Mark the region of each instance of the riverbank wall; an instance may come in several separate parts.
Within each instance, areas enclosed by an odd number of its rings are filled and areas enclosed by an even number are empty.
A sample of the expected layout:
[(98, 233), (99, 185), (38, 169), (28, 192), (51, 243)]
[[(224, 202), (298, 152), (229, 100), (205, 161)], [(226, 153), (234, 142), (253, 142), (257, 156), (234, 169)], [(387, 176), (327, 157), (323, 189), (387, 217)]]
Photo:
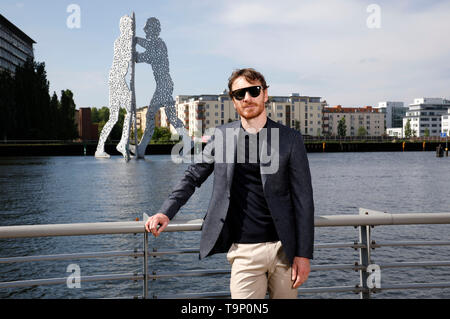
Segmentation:
[[(440, 145), (445, 148), (445, 142), (363, 142), (336, 142), (306, 142), (305, 145), (308, 153), (327, 152), (387, 152), (420, 151), (436, 151), (436, 148)], [(4, 157), (7, 156), (94, 156), (97, 144), (69, 143), (71, 144), (0, 144), (0, 156)], [(146, 155), (170, 155), (174, 144), (150, 144), (146, 151)], [(105, 151), (111, 155), (121, 155), (116, 149), (116, 144), (106, 144)]]

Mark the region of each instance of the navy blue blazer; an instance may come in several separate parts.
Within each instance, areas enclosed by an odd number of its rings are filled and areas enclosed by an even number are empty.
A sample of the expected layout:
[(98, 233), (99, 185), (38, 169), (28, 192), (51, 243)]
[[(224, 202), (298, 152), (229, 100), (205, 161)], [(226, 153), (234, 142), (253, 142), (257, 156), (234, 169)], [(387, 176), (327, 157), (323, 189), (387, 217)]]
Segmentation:
[[(260, 157), (261, 177), (264, 194), (275, 225), (276, 230), (287, 258), (292, 263), (295, 256), (313, 259), (314, 225), (314, 205), (309, 164), (301, 133), (295, 130), (275, 122), (268, 118), (266, 128), (260, 132)], [(213, 190), (212, 195), (203, 225), (200, 246), (200, 259), (215, 253), (227, 252), (232, 243), (229, 228), (234, 226), (228, 224), (226, 220), (230, 199), (230, 190), (234, 174), (235, 158), (239, 159), (238, 134), (243, 134), (239, 120), (216, 128), (214, 134), (204, 149), (202, 162), (190, 165), (187, 169), (184, 176), (158, 211), (172, 219), (194, 192), (196, 187), (200, 187), (205, 180), (214, 172)]]

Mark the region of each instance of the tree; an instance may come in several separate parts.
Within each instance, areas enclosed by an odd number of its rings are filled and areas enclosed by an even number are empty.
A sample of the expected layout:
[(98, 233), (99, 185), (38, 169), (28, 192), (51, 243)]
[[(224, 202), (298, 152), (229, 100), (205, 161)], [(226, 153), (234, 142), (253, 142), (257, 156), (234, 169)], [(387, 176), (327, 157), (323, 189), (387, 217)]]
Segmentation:
[(14, 132), (13, 137), (21, 139), (46, 139), (53, 135), (49, 128), (50, 123), (49, 116), (49, 106), (50, 102), (49, 89), (49, 83), (46, 78), (45, 63), (35, 63), (32, 59), (28, 59), (22, 66), (17, 66), (13, 81), (13, 89), (11, 93), (14, 97), (15, 101), (14, 114)]
[(427, 137), (431, 136), (430, 135), (430, 132), (428, 128), (425, 128), (424, 132), (424, 136)]
[(16, 108), (15, 107), (15, 100), (13, 95), (11, 94), (14, 90), (13, 79), (9, 72), (4, 71), (0, 71), (0, 135), (0, 139), (6, 139), (12, 136), (14, 128), (15, 120), (15, 116), (14, 112)]
[(411, 121), (412, 120), (408, 119), (405, 125), (404, 134), (406, 138), (410, 138), (413, 134), (411, 127)]
[(361, 125), (358, 129), (357, 135), (361, 137), (367, 136), (368, 133), (367, 132), (366, 128), (362, 126)]
[(342, 117), (339, 122), (338, 125), (338, 135), (341, 137), (345, 137), (346, 135), (347, 128), (346, 124), (345, 117)]
[(32, 59), (28, 59), (24, 64), (16, 68), (14, 75), (4, 71), (0, 72), (0, 138), (7, 139), (72, 139), (78, 136), (74, 119), (75, 115), (75, 104), (71, 90), (62, 91), (61, 102), (59, 102), (58, 97), (55, 93), (50, 99), (49, 88), (49, 83), (46, 76), (45, 63), (37, 63)]
[(294, 122), (295, 129), (299, 131), (300, 131), (301, 127), (300, 129), (300, 121), (296, 120)]
[(73, 93), (69, 90), (61, 90), (61, 99), (59, 113), (60, 111), (60, 121), (61, 127), (60, 134), (60, 139), (66, 140), (70, 140), (74, 139), (78, 137), (77, 127), (75, 121), (75, 113), (76, 107), (75, 103), (73, 99)]
[(50, 122), (49, 127), (51, 129), (52, 133), (51, 135), (53, 139), (57, 137), (60, 134), (57, 132), (60, 132), (62, 127), (61, 124), (61, 117), (59, 113), (60, 107), (60, 103), (57, 95), (55, 91), (51, 98), (49, 108), (50, 112), (49, 113)]
[(97, 108), (93, 107), (92, 109), (91, 107), (91, 122), (94, 123), (98, 123), (100, 122), (99, 115), (99, 110)]
[(155, 127), (153, 136), (151, 140), (151, 143), (166, 143), (171, 141), (171, 137), (172, 135), (169, 128), (163, 127)]

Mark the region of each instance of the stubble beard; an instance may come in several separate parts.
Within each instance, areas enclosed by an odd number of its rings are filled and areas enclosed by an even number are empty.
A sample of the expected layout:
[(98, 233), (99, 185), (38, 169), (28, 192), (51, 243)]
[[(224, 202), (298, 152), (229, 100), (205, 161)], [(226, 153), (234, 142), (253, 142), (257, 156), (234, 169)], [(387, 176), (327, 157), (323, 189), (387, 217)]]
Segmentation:
[(250, 107), (251, 108), (247, 109), (244, 107), (242, 107), (238, 108), (238, 114), (243, 118), (246, 120), (250, 120), (258, 117), (263, 113), (264, 109), (264, 105), (262, 106), (258, 104), (250, 104), (250, 105), (246, 107)]

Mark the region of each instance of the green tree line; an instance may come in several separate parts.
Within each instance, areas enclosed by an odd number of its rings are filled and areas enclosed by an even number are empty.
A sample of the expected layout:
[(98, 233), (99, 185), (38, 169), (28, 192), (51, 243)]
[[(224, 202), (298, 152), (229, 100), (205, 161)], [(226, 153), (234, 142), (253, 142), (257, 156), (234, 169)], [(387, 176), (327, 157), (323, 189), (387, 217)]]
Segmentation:
[(22, 66), (17, 67), (16, 71), (13, 75), (6, 71), (0, 71), (0, 138), (6, 140), (22, 139), (45, 140), (72, 140), (78, 137), (77, 127), (75, 121), (75, 103), (73, 99), (73, 93), (69, 90), (63, 90), (59, 99), (55, 91), (50, 98), (49, 89), (49, 83), (45, 69), (45, 63), (38, 63), (30, 59)]

